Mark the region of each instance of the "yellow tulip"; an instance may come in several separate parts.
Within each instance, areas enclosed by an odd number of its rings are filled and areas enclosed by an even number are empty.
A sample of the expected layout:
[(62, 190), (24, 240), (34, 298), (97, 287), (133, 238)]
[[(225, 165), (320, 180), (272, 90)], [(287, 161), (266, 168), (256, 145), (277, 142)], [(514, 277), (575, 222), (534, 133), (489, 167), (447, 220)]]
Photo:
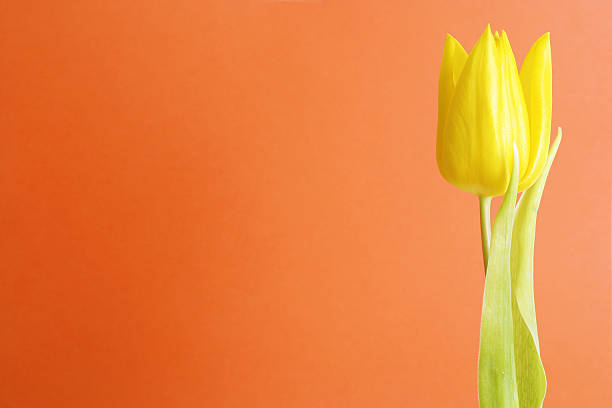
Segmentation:
[(464, 190), (482, 197), (503, 195), (507, 188), (511, 175), (513, 156), (513, 142), (517, 145), (519, 156), (519, 190), (523, 191), (533, 184), (542, 171), (547, 157), (551, 123), (552, 85), (550, 41), (548, 32), (536, 41), (530, 50), (519, 73), (511, 47), (505, 32), (493, 34), (489, 25), (468, 56), (459, 42), (448, 34), (445, 42), (439, 84), (437, 147), (437, 163), (442, 176), (450, 183)]

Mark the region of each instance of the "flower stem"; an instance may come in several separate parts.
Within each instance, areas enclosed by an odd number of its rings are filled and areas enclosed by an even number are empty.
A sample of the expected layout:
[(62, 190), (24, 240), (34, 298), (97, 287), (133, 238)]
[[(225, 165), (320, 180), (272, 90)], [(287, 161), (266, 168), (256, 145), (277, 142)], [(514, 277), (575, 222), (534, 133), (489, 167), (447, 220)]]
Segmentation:
[(481, 235), (483, 258), (485, 270), (485, 276), (486, 273), (488, 262), (491, 232), (490, 217), (490, 209), (492, 197), (479, 197), (480, 217)]

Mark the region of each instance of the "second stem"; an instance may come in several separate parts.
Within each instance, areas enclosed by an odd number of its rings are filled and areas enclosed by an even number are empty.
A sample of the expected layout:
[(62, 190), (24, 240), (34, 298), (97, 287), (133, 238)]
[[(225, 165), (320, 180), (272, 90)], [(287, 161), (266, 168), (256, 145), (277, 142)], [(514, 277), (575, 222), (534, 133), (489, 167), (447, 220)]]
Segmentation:
[(490, 210), (492, 197), (479, 197), (480, 217), (481, 236), (483, 257), (485, 272), (485, 276), (486, 273), (488, 262), (490, 243), (491, 234), (490, 215)]

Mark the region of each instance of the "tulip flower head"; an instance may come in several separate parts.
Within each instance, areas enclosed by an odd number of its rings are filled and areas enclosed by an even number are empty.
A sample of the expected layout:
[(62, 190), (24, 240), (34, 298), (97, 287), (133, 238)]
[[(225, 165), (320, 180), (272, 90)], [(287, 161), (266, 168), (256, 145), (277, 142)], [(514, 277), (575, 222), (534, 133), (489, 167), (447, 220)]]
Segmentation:
[(488, 25), (469, 55), (454, 37), (447, 35), (444, 47), (439, 83), (437, 146), (437, 163), (442, 176), (449, 182), (459, 188), (482, 197), (502, 196), (508, 187), (513, 163), (513, 143), (517, 145), (519, 156), (519, 191), (525, 190), (535, 182), (544, 167), (547, 157), (550, 137), (552, 102), (552, 71), (549, 33), (545, 34), (534, 43), (524, 61), (519, 74), (513, 52), (505, 32), (493, 34)]

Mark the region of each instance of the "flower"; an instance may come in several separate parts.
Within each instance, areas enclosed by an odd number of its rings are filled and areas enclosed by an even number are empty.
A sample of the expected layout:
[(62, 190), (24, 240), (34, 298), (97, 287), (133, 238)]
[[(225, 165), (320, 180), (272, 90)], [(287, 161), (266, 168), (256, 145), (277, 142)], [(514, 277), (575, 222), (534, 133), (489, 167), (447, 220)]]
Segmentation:
[(519, 74), (511, 46), (505, 32), (492, 34), (489, 24), (469, 55), (457, 40), (450, 35), (446, 36), (439, 81), (437, 145), (437, 161), (440, 172), (447, 181), (459, 188), (482, 197), (503, 195), (509, 183), (513, 158), (513, 143), (516, 143), (519, 153), (519, 190), (523, 191), (532, 185), (540, 174), (546, 161), (550, 136), (552, 101), (552, 71), (549, 33), (545, 34), (534, 43), (524, 61)]

